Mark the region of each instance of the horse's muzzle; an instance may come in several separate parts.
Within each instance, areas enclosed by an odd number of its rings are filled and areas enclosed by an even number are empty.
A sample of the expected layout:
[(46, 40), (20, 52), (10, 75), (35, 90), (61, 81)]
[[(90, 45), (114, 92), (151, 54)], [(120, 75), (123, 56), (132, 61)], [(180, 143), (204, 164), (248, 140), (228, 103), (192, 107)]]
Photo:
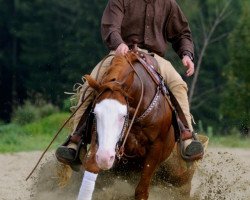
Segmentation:
[(98, 150), (96, 154), (96, 161), (98, 165), (101, 169), (106, 170), (110, 169), (113, 165), (115, 158), (115, 151), (107, 150)]

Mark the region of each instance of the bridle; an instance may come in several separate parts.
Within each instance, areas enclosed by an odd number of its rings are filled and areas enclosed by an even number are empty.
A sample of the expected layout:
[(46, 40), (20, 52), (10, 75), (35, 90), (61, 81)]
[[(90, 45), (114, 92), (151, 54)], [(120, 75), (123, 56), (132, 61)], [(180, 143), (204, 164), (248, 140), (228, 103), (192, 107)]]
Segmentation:
[[(124, 152), (124, 148), (129, 132), (130, 131), (134, 120), (133, 119), (135, 115), (136, 117), (137, 112), (135, 112), (133, 117), (131, 121), (129, 119), (129, 106), (128, 97), (126, 96), (121, 92), (119, 93), (125, 97), (127, 108), (127, 113), (125, 116), (125, 118), (122, 130), (121, 129), (120, 137), (116, 145), (116, 150), (115, 148), (116, 153), (116, 157), (120, 160), (125, 153)], [(94, 111), (94, 109), (98, 100), (103, 94), (106, 90), (104, 90), (98, 94), (94, 100), (91, 110), (92, 114)], [(94, 117), (93, 125), (94, 127), (93, 134), (97, 135), (96, 117)], [(113, 83), (118, 85), (120, 86), (123, 84), (117, 81), (112, 81)], [(141, 103), (140, 101), (137, 107), (138, 107), (138, 110)], [(96, 138), (96, 139), (98, 143), (98, 138)]]

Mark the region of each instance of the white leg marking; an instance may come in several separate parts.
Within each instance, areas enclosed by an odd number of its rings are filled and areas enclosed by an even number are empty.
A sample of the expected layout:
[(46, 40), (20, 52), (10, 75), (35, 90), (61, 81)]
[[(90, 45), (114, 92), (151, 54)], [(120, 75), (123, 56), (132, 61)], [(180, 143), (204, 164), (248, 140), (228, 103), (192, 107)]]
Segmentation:
[(92, 196), (95, 186), (96, 179), (98, 174), (90, 173), (92, 172), (85, 171), (83, 179), (79, 193), (77, 200), (91, 200), (92, 198)]

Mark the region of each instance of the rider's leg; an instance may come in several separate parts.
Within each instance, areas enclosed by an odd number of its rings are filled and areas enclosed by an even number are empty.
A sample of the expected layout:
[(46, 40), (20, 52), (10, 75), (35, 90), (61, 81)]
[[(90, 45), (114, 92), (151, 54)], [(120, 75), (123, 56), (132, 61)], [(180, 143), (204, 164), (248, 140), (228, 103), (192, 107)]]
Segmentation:
[[(75, 114), (73, 120), (73, 133), (77, 131), (80, 127), (80, 125), (79, 123), (83, 115), (83, 114), (91, 103), (92, 103), (94, 99), (94, 94), (90, 95), (93, 91), (94, 90), (90, 87), (87, 86), (89, 86), (87, 82), (85, 82), (82, 87), (80, 91), (80, 97), (78, 101), (77, 108), (79, 107), (79, 108)], [(113, 57), (114, 56), (110, 56), (102, 63), (102, 61), (98, 63), (92, 71), (90, 75), (99, 82), (100, 81), (108, 66), (110, 66), (111, 61)], [(84, 96), (84, 91), (86, 90), (87, 87), (87, 90)], [(102, 64), (102, 66), (100, 69), (101, 62)], [(81, 103), (84, 101), (85, 101), (83, 104)], [(84, 98), (89, 97), (86, 99)]]
[[(77, 108), (79, 107), (79, 108), (76, 112), (73, 118), (73, 132), (72, 132), (68, 143), (67, 146), (61, 146), (57, 149), (56, 154), (58, 160), (66, 163), (70, 163), (74, 161), (78, 145), (80, 141), (82, 133), (79, 129), (80, 129), (83, 122), (85, 122), (81, 120), (85, 120), (87, 119), (82, 119), (83, 115), (88, 107), (92, 102), (93, 102), (94, 98), (93, 92), (89, 97), (89, 95), (93, 90), (93, 89), (89, 87), (87, 82), (85, 82), (82, 87), (79, 94), (80, 98), (79, 97)], [(91, 73), (91, 75), (94, 79), (98, 75), (97, 79), (99, 82), (102, 77), (108, 66), (110, 66), (111, 61), (113, 57), (114, 56), (110, 56), (102, 63), (102, 61), (97, 64)], [(86, 92), (84, 96), (84, 90), (88, 87), (87, 91)], [(83, 100), (87, 97), (88, 97), (83, 104), (82, 105)], [(101, 62), (102, 66), (100, 69)]]
[[(159, 56), (155, 54), (155, 56), (154, 56), (157, 61), (159, 65), (160, 71), (160, 73), (165, 81), (170, 90), (176, 98), (178, 101), (180, 105), (187, 120), (188, 126), (188, 127), (192, 133), (193, 132), (192, 119), (192, 117), (190, 113), (190, 109), (189, 105), (187, 91), (188, 93), (188, 88), (186, 83), (185, 83), (180, 75), (175, 69), (170, 62)], [(201, 150), (202, 152), (202, 148), (201, 144), (198, 144), (191, 139), (184, 140), (184, 144), (186, 151), (187, 154), (195, 154), (193, 155), (199, 154)], [(192, 150), (190, 145), (192, 143)]]
[(161, 57), (157, 55), (153, 56), (155, 57), (159, 65), (160, 71), (160, 73), (165, 81), (167, 85), (170, 90), (174, 95), (178, 101), (180, 105), (187, 120), (187, 121), (190, 131), (193, 131), (192, 121), (192, 117), (191, 117), (189, 105), (187, 91), (188, 93), (188, 88), (186, 83), (175, 69), (170, 62)]

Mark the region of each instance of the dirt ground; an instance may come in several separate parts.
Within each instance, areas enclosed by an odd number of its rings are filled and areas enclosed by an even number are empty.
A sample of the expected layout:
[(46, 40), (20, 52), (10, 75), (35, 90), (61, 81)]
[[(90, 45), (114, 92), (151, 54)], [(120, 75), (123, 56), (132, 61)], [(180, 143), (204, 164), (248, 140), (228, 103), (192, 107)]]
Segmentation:
[[(29, 180), (25, 181), (26, 177), (40, 156), (41, 152), (23, 152), (11, 154), (0, 154), (1, 171), (0, 180), (0, 200), (54, 200), (58, 199), (63, 200), (71, 200), (76, 199), (81, 182), (82, 173), (73, 173), (69, 184), (63, 188), (57, 186), (58, 179), (56, 175), (56, 166), (57, 164), (52, 152), (48, 153), (39, 168)], [(192, 189), (191, 191), (192, 199), (199, 200), (250, 200), (250, 149), (209, 148), (203, 160), (199, 165), (195, 173), (192, 183)], [(105, 199), (109, 200), (122, 199), (133, 199), (134, 189), (139, 177), (131, 175), (126, 178), (105, 173), (98, 178), (94, 195), (94, 200)], [(175, 188), (170, 183), (154, 181), (150, 191), (150, 200), (180, 199)]]

